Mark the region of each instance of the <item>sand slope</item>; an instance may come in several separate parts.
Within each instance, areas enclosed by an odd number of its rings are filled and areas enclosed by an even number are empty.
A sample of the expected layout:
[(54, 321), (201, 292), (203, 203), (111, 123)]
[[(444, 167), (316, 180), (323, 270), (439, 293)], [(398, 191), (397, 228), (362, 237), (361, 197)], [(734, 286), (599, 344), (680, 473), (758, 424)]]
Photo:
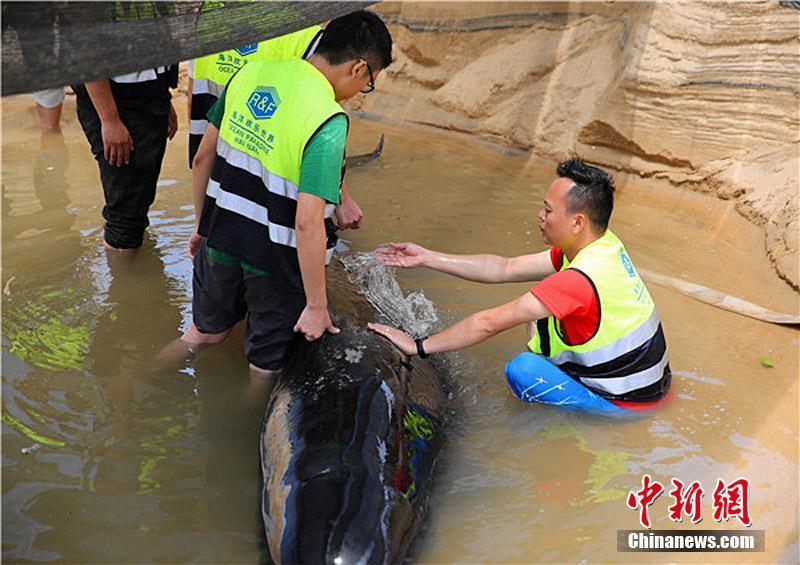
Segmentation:
[(777, 2), (656, 4), (546, 3), (445, 3), (382, 3), (373, 8), (388, 20), (396, 43), (395, 60), (375, 94), (359, 98), (354, 108), (470, 133), (557, 159), (573, 151), (593, 162), (735, 200), (739, 212), (765, 228), (765, 247), (781, 278), (800, 289), (798, 262), (798, 170), (800, 143), (800, 10)]

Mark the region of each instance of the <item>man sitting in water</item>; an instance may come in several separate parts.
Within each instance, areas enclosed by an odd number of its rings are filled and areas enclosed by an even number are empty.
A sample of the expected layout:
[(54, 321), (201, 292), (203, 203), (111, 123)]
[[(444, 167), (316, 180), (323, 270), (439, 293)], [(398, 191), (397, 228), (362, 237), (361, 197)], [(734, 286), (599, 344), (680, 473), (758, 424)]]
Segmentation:
[(426, 267), (472, 281), (494, 283), (542, 280), (524, 295), (501, 306), (477, 312), (435, 335), (415, 340), (400, 330), (379, 324), (369, 324), (370, 329), (388, 338), (407, 355), (421, 355), (457, 350), (481, 342), (498, 333), (524, 323), (535, 322), (536, 330), (528, 345), (532, 352), (520, 353), (504, 368), (511, 391), (524, 401), (539, 402), (592, 411), (613, 412), (652, 406), (668, 392), (671, 376), (664, 333), (652, 299), (621, 242), (607, 226), (613, 209), (614, 182), (606, 172), (574, 157), (557, 165), (558, 178), (550, 185), (538, 218), (544, 242), (552, 246), (548, 251), (511, 258), (489, 255), (452, 255), (429, 250), (412, 243), (391, 244), (377, 249), (375, 255), (384, 265), (407, 268)]

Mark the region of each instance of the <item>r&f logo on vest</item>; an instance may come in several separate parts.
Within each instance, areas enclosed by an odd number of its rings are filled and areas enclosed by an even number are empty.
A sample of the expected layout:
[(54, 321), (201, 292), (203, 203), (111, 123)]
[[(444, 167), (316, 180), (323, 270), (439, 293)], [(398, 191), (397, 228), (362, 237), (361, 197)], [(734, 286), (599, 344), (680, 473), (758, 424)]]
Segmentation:
[(255, 52), (258, 47), (258, 43), (252, 43), (237, 48), (234, 50), (242, 56), (246, 56), (251, 54)]
[(247, 106), (254, 118), (258, 120), (263, 119), (270, 119), (276, 112), (281, 101), (275, 88), (271, 86), (258, 86), (251, 94), (247, 102)]

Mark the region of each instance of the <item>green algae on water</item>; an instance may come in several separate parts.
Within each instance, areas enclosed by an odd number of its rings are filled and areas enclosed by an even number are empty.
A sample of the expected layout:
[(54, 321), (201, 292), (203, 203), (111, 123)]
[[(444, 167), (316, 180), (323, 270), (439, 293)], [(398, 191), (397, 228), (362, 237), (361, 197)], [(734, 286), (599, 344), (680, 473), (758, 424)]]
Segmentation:
[(29, 299), (19, 307), (14, 304), (7, 305), (3, 323), (3, 333), (10, 343), (9, 352), (31, 366), (51, 371), (68, 369), (79, 370), (83, 369), (90, 342), (90, 333), (86, 322), (79, 320), (76, 316), (75, 304), (81, 299), (75, 289), (49, 289), (34, 301)]
[(626, 452), (620, 451), (597, 450), (589, 448), (587, 438), (571, 424), (566, 422), (551, 422), (542, 429), (541, 434), (549, 439), (570, 438), (576, 439), (579, 450), (589, 454), (593, 457), (593, 461), (588, 470), (588, 476), (584, 483), (590, 486), (588, 499), (584, 502), (598, 503), (623, 499), (627, 492), (617, 488), (607, 486), (612, 479), (627, 472), (626, 463), (631, 456)]
[(29, 427), (16, 418), (5, 412), (2, 415), (2, 420), (4, 423), (20, 432), (30, 439), (41, 444), (53, 447), (64, 447), (65, 443), (61, 441), (45, 437)]

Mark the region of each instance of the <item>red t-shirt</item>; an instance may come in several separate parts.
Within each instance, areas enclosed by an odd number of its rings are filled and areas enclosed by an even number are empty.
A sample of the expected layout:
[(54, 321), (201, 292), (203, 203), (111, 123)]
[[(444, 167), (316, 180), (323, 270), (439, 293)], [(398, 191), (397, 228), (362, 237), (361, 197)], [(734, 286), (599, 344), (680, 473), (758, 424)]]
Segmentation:
[(586, 342), (596, 333), (599, 324), (600, 314), (598, 297), (593, 285), (587, 277), (576, 270), (568, 269), (560, 272), (563, 262), (563, 250), (554, 247), (549, 251), (553, 267), (557, 272), (546, 277), (530, 291), (560, 323), (562, 336), (567, 345), (578, 345)]

